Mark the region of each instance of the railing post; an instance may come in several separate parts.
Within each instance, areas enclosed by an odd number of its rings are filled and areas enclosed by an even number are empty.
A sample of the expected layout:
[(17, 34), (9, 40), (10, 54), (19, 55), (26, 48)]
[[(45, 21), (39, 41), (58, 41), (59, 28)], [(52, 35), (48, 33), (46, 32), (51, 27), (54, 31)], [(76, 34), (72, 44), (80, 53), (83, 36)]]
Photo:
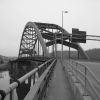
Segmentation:
[(14, 100), (14, 91), (13, 89), (10, 93), (10, 100)]
[(35, 83), (35, 73), (33, 76), (33, 86)]
[(85, 97), (87, 95), (86, 90), (87, 86), (87, 82), (86, 81), (87, 81), (86, 76), (87, 78), (87, 68), (85, 67), (85, 95), (84, 93)]
[[(13, 89), (10, 93), (10, 100), (14, 100), (14, 91)], [(12, 81), (14, 80), (10, 79), (10, 84), (14, 82)]]
[(35, 83), (35, 75), (34, 73), (31, 77), (32, 84), (31, 85), (32, 87)]

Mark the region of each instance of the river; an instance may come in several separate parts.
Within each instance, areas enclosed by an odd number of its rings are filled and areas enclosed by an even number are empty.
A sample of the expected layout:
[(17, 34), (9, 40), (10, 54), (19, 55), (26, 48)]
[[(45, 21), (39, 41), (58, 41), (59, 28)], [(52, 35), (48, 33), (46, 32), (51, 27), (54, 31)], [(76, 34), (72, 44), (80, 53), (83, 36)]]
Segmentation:
[[(10, 78), (9, 73), (8, 71), (3, 71), (5, 72), (0, 72), (0, 90), (5, 89), (8, 87)], [(14, 99), (17, 100), (17, 95), (15, 90), (14, 93)], [(8, 94), (5, 99), (6, 100), (10, 100), (10, 96)]]
[[(9, 85), (10, 78), (9, 73), (8, 71), (3, 71), (5, 72), (0, 72), (0, 87), (1, 91), (2, 89), (6, 89)], [(14, 91), (14, 100), (18, 100), (17, 98), (17, 94), (15, 89)], [(38, 73), (36, 73), (35, 78), (35, 83), (37, 81), (38, 77)], [(10, 96), (8, 94), (5, 99), (6, 100), (10, 100)], [(33, 85), (33, 78), (31, 81), (31, 86), (30, 89)], [(28, 79), (27, 81), (26, 79), (25, 83), (27, 84)]]

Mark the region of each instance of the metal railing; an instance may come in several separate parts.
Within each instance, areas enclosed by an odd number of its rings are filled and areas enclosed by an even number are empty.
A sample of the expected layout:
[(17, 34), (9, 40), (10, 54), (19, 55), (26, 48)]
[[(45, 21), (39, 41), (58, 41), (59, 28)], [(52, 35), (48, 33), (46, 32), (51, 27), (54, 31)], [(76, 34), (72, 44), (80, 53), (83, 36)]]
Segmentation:
[[(34, 82), (33, 82), (35, 84), (35, 77), (34, 77), (36, 75), (36, 73), (40, 73), (41, 76), (43, 73), (40, 72), (44, 72), (48, 68), (48, 66), (53, 67), (49, 65), (51, 65), (54, 64), (56, 62), (56, 59), (51, 59), (47, 61), (40, 65), (41, 65), (31, 71), (33, 70), (26, 74), (23, 77), (19, 78), (20, 79), (14, 80), (15, 82), (14, 82), (8, 86), (8, 88), (6, 88), (5, 90), (0, 90), (0, 100), (4, 100), (6, 96), (15, 90), (17, 87), (19, 87), (22, 83), (25, 82), (27, 79), (31, 77), (31, 79), (33, 79), (34, 80)], [(33, 78), (34, 78), (34, 79)], [(13, 96), (12, 97), (13, 97)]]
[(70, 70), (71, 70), (73, 75), (75, 76), (77, 80), (81, 85), (84, 91), (84, 95), (83, 93), (84, 96), (89, 96), (94, 100), (100, 100), (100, 81), (99, 80), (91, 70), (85, 65), (76, 61), (72, 60), (69, 61)]

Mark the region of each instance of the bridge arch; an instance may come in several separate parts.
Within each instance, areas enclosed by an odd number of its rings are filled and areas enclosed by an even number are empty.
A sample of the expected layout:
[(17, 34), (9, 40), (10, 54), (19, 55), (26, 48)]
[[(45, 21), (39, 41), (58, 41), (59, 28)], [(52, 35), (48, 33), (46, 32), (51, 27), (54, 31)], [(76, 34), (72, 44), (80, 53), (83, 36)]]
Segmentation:
[(47, 56), (48, 56), (48, 52), (46, 48), (46, 46), (44, 42), (41, 34), (38, 28), (35, 24), (34, 22), (28, 22), (25, 26), (25, 28), (24, 28), (21, 40), (19, 52), (19, 57), (28, 56), (32, 56), (35, 52), (36, 54), (35, 47), (37, 40), (39, 41), (41, 45), (44, 52), (44, 55)]
[(69, 39), (69, 35), (70, 35), (66, 30), (59, 26), (55, 24), (45, 23), (32, 22), (28, 22), (25, 26), (24, 30), (23, 31), (22, 37), (20, 45), (19, 53), (19, 57), (26, 56), (24, 55), (31, 56), (34, 54), (35, 48), (37, 41), (39, 41), (41, 45), (45, 56), (49, 56), (49, 54), (47, 48), (47, 47), (52, 45), (55, 44), (55, 41), (59, 44), (61, 44), (62, 38), (62, 33), (63, 35), (63, 45), (72, 47), (73, 48), (79, 50), (80, 54), (83, 58), (88, 59), (88, 56), (87, 55), (82, 48), (78, 43), (69, 43), (67, 40)]

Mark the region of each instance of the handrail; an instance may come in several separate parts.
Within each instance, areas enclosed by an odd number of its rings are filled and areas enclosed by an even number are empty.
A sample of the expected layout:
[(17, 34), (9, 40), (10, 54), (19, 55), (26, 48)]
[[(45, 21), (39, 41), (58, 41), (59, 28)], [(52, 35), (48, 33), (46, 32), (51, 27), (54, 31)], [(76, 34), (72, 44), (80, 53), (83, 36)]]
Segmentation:
[(28, 93), (24, 99), (25, 100), (42, 100), (40, 99), (44, 98), (45, 92), (44, 93), (45, 89), (46, 91), (47, 85), (49, 82), (49, 80), (51, 76), (54, 69), (54, 67), (56, 63), (56, 59), (54, 60), (53, 61), (44, 72), (37, 81), (35, 85), (34, 83), (34, 85)]
[[(88, 91), (90, 95), (93, 99), (100, 100), (99, 92), (98, 92), (94, 86), (93, 82), (91, 82), (87, 74), (87, 70), (88, 72), (91, 77), (96, 83), (99, 87), (100, 86), (100, 82), (99, 82), (97, 77), (95, 75), (87, 66), (75, 61), (71, 60), (70, 59), (70, 63), (68, 64), (70, 64), (72, 73), (74, 74), (77, 79), (81, 84), (83, 87), (84, 89), (85, 87), (85, 92)], [(82, 70), (78, 69), (77, 65), (78, 67), (79, 65), (79, 69), (81, 67), (85, 69), (84, 73)], [(83, 76), (83, 80), (82, 78)], [(88, 88), (87, 86), (88, 84)]]
[(16, 80), (14, 81), (16, 82), (14, 82), (8, 86), (9, 87), (4, 90), (0, 90), (0, 100), (3, 100), (5, 97), (7, 95), (16, 88), (22, 83), (30, 77), (35, 74), (38, 70), (39, 69), (43, 67), (45, 65), (54, 60), (54, 59), (54, 58), (47, 61), (39, 66), (37, 67), (39, 68), (36, 68), (31, 71), (20, 78)]
[(98, 84), (100, 87), (100, 82), (98, 78), (96, 76), (90, 69), (91, 68), (87, 67), (87, 65), (82, 64), (78, 62), (74, 61), (74, 62), (82, 67), (86, 68), (93, 78)]
[[(91, 96), (95, 99), (95, 98), (98, 98), (98, 100), (100, 99), (99, 97), (99, 95), (96, 90), (93, 86), (89, 79), (84, 73), (79, 70), (74, 68), (73, 73), (74, 73), (74, 75), (76, 75), (77, 76), (78, 81), (80, 81), (81, 84), (82, 84), (82, 85), (88, 92), (92, 94)], [(88, 90), (86, 85), (87, 85), (87, 83), (89, 84), (88, 87), (90, 87), (91, 88), (91, 90)], [(86, 83), (84, 82), (84, 80), (82, 80), (82, 77), (86, 80)], [(77, 76), (78, 74), (80, 74), (79, 76)], [(95, 97), (93, 95), (95, 95)], [(76, 71), (76, 73), (75, 72)], [(83, 76), (81, 77), (81, 76)], [(72, 65), (73, 66), (73, 65)], [(76, 74), (77, 74), (77, 75)], [(80, 76), (80, 77), (79, 76)], [(91, 91), (92, 90), (92, 91)], [(86, 92), (86, 91), (85, 91)]]

